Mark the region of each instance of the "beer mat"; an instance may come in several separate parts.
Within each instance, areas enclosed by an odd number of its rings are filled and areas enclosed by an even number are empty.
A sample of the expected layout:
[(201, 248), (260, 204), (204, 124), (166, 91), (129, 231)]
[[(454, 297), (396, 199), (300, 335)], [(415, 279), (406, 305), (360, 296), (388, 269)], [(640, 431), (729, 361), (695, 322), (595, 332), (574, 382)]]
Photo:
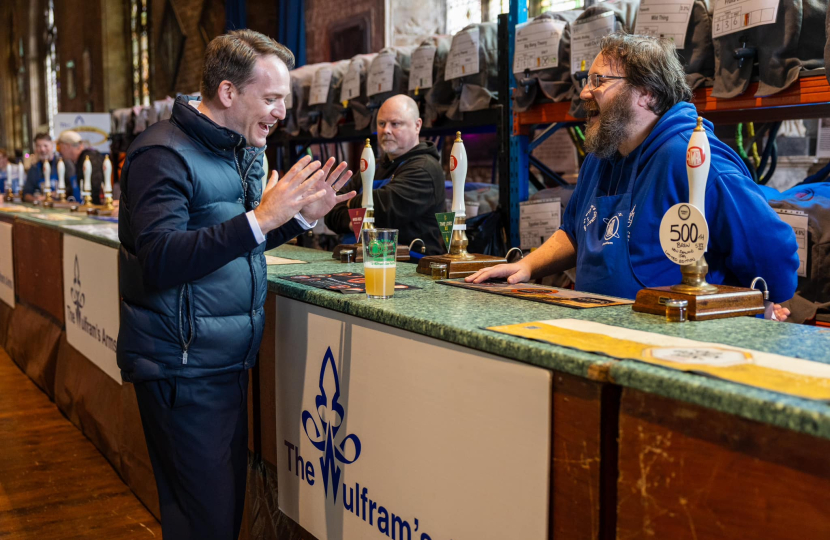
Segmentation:
[(267, 255), (265, 257), (267, 266), (276, 265), (301, 264), (305, 264), (308, 262), (306, 261), (297, 260)]
[[(317, 288), (338, 292), (345, 294), (361, 294), (366, 293), (365, 282), (365, 278), (363, 274), (351, 272), (340, 273), (289, 276), (279, 277), (282, 279), (304, 284)], [(421, 288), (398, 283), (395, 283), (395, 291), (408, 290), (418, 290)]]
[(627, 305), (634, 304), (631, 300), (576, 291), (548, 286), (528, 283), (518, 284), (509, 284), (504, 280), (494, 280), (478, 284), (468, 283), (461, 279), (441, 280), (438, 283), (456, 287), (542, 303), (579, 309)]
[(13, 205), (0, 205), (0, 212), (13, 213), (27, 213), (38, 212), (38, 209), (23, 206)]
[(58, 213), (41, 213), (39, 214), (32, 214), (31, 217), (43, 220), (60, 222), (63, 221), (75, 221), (83, 219), (83, 217), (66, 214)]
[(710, 343), (613, 326), (601, 323), (570, 319), (558, 319), (518, 324), (488, 327), (490, 331), (600, 355), (619, 360), (631, 360), (671, 369), (715, 378), (752, 387), (813, 400), (830, 401), (830, 364), (715, 343)]

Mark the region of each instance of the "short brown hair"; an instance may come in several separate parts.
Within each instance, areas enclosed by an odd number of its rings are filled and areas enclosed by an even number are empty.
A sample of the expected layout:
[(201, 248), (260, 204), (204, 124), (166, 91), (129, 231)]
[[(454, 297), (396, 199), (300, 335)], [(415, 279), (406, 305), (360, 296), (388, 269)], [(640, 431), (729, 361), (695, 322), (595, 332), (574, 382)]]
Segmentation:
[(253, 80), (253, 73), (257, 58), (261, 56), (272, 55), (276, 56), (285, 63), (289, 70), (293, 69), (295, 61), (293, 53), (287, 48), (264, 34), (246, 29), (233, 31), (215, 38), (208, 44), (205, 56), (201, 86), (201, 95), (208, 100), (215, 98), (220, 84), (226, 80), (230, 82), (241, 91)]
[(663, 114), (679, 102), (692, 100), (692, 92), (686, 81), (684, 69), (678, 57), (674, 43), (670, 39), (639, 35), (635, 35), (618, 32), (604, 37), (601, 42), (601, 53), (623, 70), (627, 81), (631, 86), (647, 92), (653, 97), (648, 109), (659, 116)]
[(43, 140), (52, 141), (52, 137), (48, 134), (50, 133), (43, 132), (36, 134), (34, 138), (35, 143), (40, 140)]

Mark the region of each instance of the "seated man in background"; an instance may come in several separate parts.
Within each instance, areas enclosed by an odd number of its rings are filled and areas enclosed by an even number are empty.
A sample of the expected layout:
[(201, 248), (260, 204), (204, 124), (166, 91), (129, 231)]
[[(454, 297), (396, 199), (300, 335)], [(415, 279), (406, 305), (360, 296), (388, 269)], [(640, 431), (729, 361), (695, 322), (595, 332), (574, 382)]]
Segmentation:
[[(667, 39), (614, 33), (602, 39), (601, 50), (590, 69), (587, 83), (580, 93), (588, 115), (584, 147), (589, 153), (580, 170), (576, 189), (563, 215), (561, 228), (539, 248), (516, 263), (487, 268), (465, 278), (469, 283), (504, 277), (511, 285), (576, 267), (576, 290), (633, 299), (641, 288), (680, 284), (681, 268), (666, 257), (659, 239), (660, 223), (666, 211), (675, 204), (690, 201), (685, 152), (699, 115), (690, 101), (692, 95), (673, 43)], [(789, 300), (796, 290), (798, 262), (796, 238), (790, 226), (780, 220), (768, 204), (737, 153), (716, 138), (710, 122), (703, 123), (711, 148), (711, 167), (706, 188), (705, 209), (710, 235), (706, 259), (709, 266), (708, 283), (748, 287), (755, 276), (763, 277), (769, 286), (770, 299), (777, 303)], [(781, 321), (789, 315), (788, 309), (775, 306), (775, 316)]]
[[(44, 181), (43, 168), (43, 161), (49, 161), (51, 169), (50, 177), (54, 185), (57, 181), (57, 165), (59, 157), (55, 151), (54, 144), (51, 137), (48, 133), (40, 133), (35, 136), (35, 153), (34, 158), (37, 160), (32, 165), (27, 172), (26, 180), (21, 193), (24, 202), (33, 202), (43, 200), (43, 195), (35, 195), (35, 192), (41, 190)], [(65, 162), (67, 178), (70, 174), (72, 165)]]
[[(73, 164), (73, 191), (77, 185), (79, 193), (83, 186), (84, 179), (83, 172), (83, 165), (87, 155), (91, 160), (91, 191), (92, 203), (98, 205), (104, 204), (103, 171), (104, 156), (96, 150), (86, 147), (80, 135), (74, 131), (64, 131), (58, 138), (60, 152), (64, 159), (69, 172), (69, 164)], [(69, 175), (67, 171), (67, 191), (69, 195)]]
[(8, 154), (4, 148), (0, 148), (0, 193), (5, 193), (6, 189), (7, 175), (7, 167), (9, 163)]
[[(389, 182), (373, 192), (375, 225), (380, 228), (393, 228), (399, 230), (399, 244), (408, 245), (418, 237), (424, 241), (427, 255), (434, 255), (446, 252), (436, 219), (434, 214), (446, 211), (445, 176), (439, 160), (440, 154), (432, 141), (419, 142), (419, 134), (422, 123), (416, 102), (406, 95), (397, 95), (385, 101), (379, 110), (377, 124), (379, 144), (384, 153), (377, 165), (375, 178)], [(345, 203), (339, 204), (325, 217), (325, 224), (335, 232), (343, 234), (352, 232), (348, 208), (361, 208), (361, 197), (357, 196)], [(362, 179), (356, 175), (342, 191), (360, 190)]]

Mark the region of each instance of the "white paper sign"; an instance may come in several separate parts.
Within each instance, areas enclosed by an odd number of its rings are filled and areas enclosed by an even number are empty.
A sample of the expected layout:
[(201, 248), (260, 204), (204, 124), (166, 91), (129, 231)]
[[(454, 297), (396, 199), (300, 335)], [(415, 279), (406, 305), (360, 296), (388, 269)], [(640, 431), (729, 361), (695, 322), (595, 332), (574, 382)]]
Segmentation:
[(544, 199), (520, 202), (520, 226), (521, 250), (527, 250), (540, 247), (546, 241), (561, 227), (561, 203), (559, 198), (554, 199)]
[(634, 34), (647, 35), (670, 38), (674, 43), (676, 48), (683, 48), (694, 0), (640, 0)]
[(394, 66), (396, 58), (394, 54), (380, 54), (375, 57), (370, 66), (367, 76), (367, 96), (372, 96), (379, 93), (390, 92), (393, 86)]
[(775, 23), (780, 0), (715, 0), (712, 25), (713, 33), (713, 39), (745, 30), (757, 26)]
[(116, 249), (66, 234), (63, 237), (63, 252), (64, 300), (66, 312), (66, 324), (67, 342), (121, 385), (121, 376), (116, 360), (116, 348), (120, 321), (117, 253)]
[(102, 153), (110, 153), (109, 137), (111, 128), (111, 115), (107, 113), (59, 113), (54, 116), (55, 133), (59, 137), (65, 131), (75, 131), (95, 149)]
[(451, 47), (447, 58), (447, 62), (445, 70), (445, 79), (449, 80), (479, 73), (480, 68), (479, 63), (479, 50), (480, 36), (478, 27), (474, 27), (460, 32), (453, 36)]
[(616, 19), (612, 10), (592, 17), (577, 21), (571, 25), (571, 74), (583, 70), (582, 65), (584, 61), (584, 71), (588, 71), (595, 58), (600, 51), (599, 41), (606, 35), (614, 32)]
[(280, 510), (319, 540), (346, 540), (507, 539), (542, 540), (548, 537), (551, 418), (551, 372), (278, 296), (276, 300), (276, 364), (278, 493)]
[(578, 163), (577, 150), (565, 129), (560, 129), (552, 135), (533, 150), (533, 155), (552, 170), (559, 173), (573, 173), (578, 171)]
[(823, 118), (818, 121), (817, 142), (816, 157), (823, 158), (830, 157), (830, 118)]
[(420, 47), (414, 50), (411, 56), (411, 62), (409, 84), (408, 91), (421, 90), (433, 87), (433, 69), (435, 56), (437, 48), (432, 46)]
[(798, 210), (782, 209), (775, 209), (780, 219), (792, 227), (794, 231), (798, 245), (799, 266), (797, 275), (800, 277), (807, 277), (808, 249), (808, 217), (806, 213)]
[(316, 70), (313, 77), (309, 97), (309, 105), (314, 105), (326, 103), (331, 83), (333, 70), (329, 67), (323, 67)]
[(704, 254), (708, 246), (708, 225), (703, 215), (697, 207), (688, 203), (680, 203), (671, 207), (665, 214), (660, 224), (659, 236), (662, 248), (666, 256), (674, 263), (680, 265), (688, 265), (697, 262)]
[(538, 19), (525, 23), (516, 26), (515, 47), (513, 66), (513, 73), (521, 73), (526, 69), (532, 71), (555, 67), (559, 66), (559, 49), (561, 37), (566, 25), (564, 21), (546, 19)]
[(13, 225), (9, 223), (0, 222), (0, 299), (11, 307), (15, 307), (14, 271), (13, 256)]
[(360, 61), (354, 61), (350, 63), (349, 69), (342, 83), (340, 100), (341, 102), (350, 100), (360, 96)]

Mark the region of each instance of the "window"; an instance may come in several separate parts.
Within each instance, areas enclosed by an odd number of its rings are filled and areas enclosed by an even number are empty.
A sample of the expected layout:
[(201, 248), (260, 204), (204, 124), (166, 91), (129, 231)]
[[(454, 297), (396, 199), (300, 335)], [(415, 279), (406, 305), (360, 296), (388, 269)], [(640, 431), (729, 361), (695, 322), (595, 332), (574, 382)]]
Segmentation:
[(150, 106), (150, 63), (149, 40), (149, 0), (130, 0), (130, 48), (133, 73), (133, 106)]
[(528, 14), (530, 18), (535, 17), (545, 12), (552, 11), (563, 11), (582, 8), (585, 4), (584, 0), (529, 0), (529, 12)]
[(448, 35), (453, 35), (471, 23), (482, 23), (481, 0), (447, 0), (446, 7), (446, 31)]
[(46, 87), (47, 114), (49, 130), (50, 135), (54, 137), (54, 117), (58, 112), (59, 94), (58, 83), (59, 63), (57, 59), (56, 47), (57, 31), (55, 24), (54, 7), (54, 0), (48, 0), (45, 13), (46, 21), (46, 53), (44, 63), (44, 68)]

